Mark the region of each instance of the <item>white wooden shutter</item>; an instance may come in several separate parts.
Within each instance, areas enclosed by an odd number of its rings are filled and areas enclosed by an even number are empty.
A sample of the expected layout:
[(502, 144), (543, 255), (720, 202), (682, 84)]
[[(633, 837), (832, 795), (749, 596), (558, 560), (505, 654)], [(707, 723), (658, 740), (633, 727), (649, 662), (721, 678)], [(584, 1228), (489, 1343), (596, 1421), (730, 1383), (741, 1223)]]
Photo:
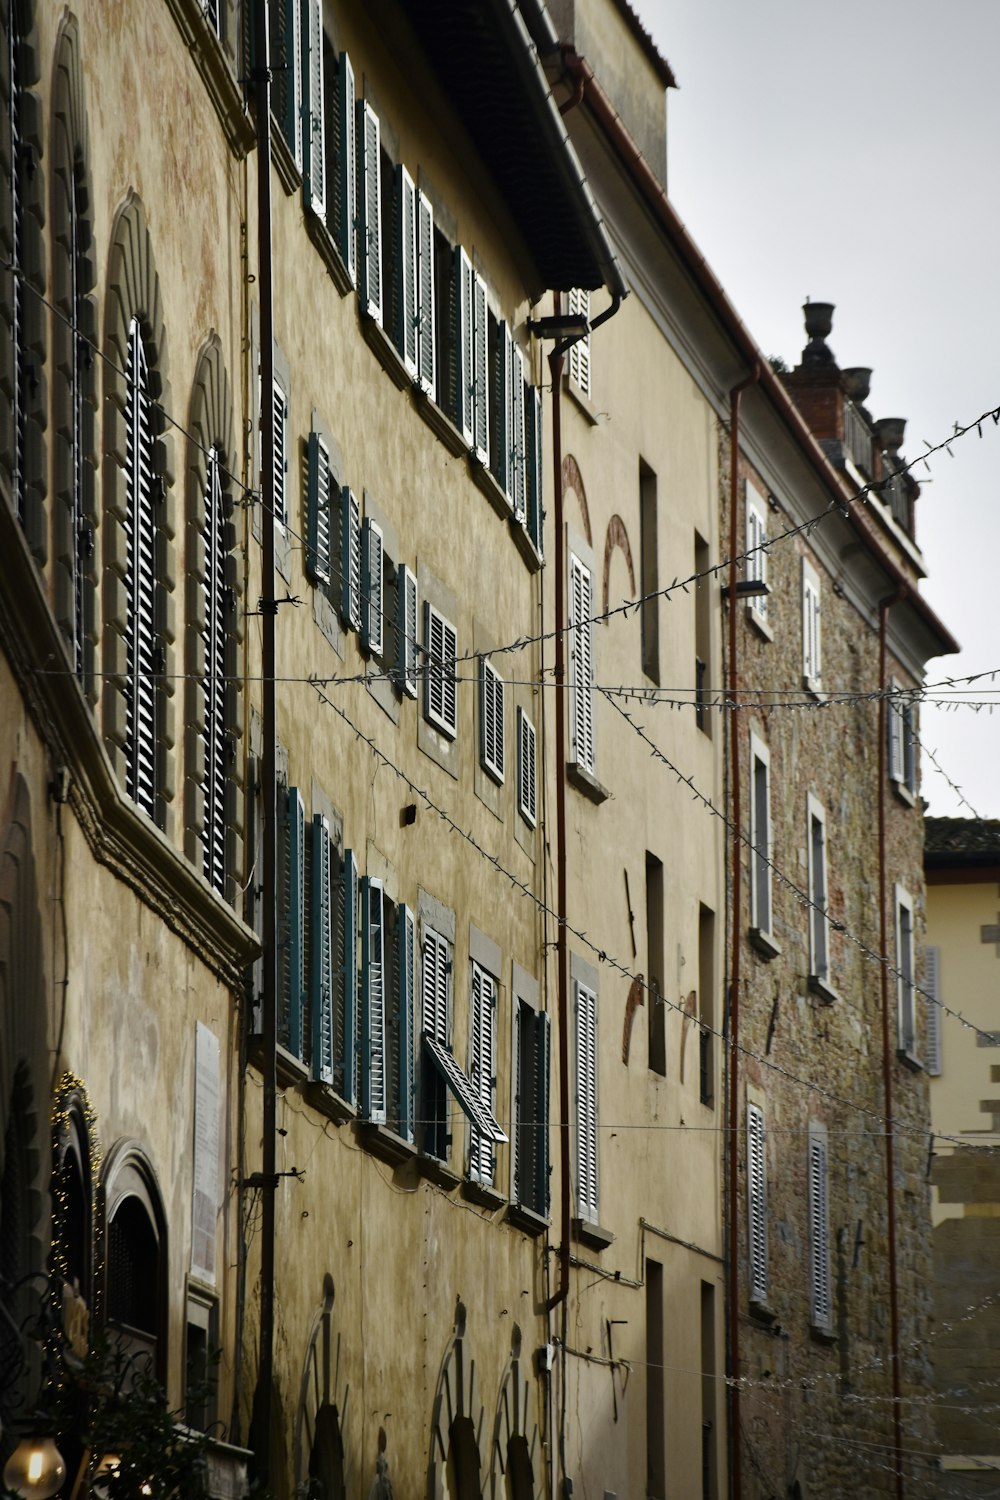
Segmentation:
[(455, 251), (455, 284), (456, 308), (457, 424), (467, 445), (472, 448), (475, 442), (475, 337), (473, 288), (474, 275), (471, 263), (463, 247), (458, 246)]
[(457, 730), (457, 691), (456, 676), (457, 634), (454, 628), (430, 603), (425, 601), (425, 636), (427, 656), (425, 712), (428, 720), (450, 737), (455, 737)]
[[(746, 578), (767, 584), (768, 557), (763, 548), (766, 538), (766, 522), (764, 514), (748, 480), (746, 486), (746, 550), (748, 554), (746, 569)], [(768, 599), (766, 595), (751, 597), (750, 603), (755, 615), (766, 621), (768, 612)]]
[(306, 154), (305, 172), (308, 200), (314, 212), (325, 220), (327, 209), (327, 200), (323, 52), (322, 0), (306, 0), (306, 19), (308, 54), (306, 62), (306, 76), (308, 85), (305, 140)]
[(925, 1068), (929, 1075), (938, 1076), (942, 1073), (942, 1045), (941, 970), (940, 949), (936, 946), (929, 946), (924, 949), (924, 976), (926, 1027)]
[(361, 288), (364, 311), (381, 326), (383, 315), (381, 236), (381, 163), (379, 118), (366, 100), (358, 104), (358, 141), (360, 150), (359, 197), (359, 229), (361, 264)]
[(766, 1144), (763, 1112), (757, 1105), (747, 1103), (747, 1182), (749, 1269), (749, 1295), (751, 1300), (764, 1305), (767, 1301), (769, 1286), (768, 1261), (768, 1230), (766, 1176)]
[(593, 670), (592, 577), (589, 569), (574, 555), (570, 553), (569, 604), (570, 693), (570, 736), (571, 760), (594, 775), (596, 768), (593, 689)]
[(829, 970), (829, 954), (827, 906), (827, 852), (825, 819), (819, 807), (810, 798), (807, 803), (808, 837), (808, 854), (811, 908), (809, 913), (810, 923), (810, 973), (822, 979), (827, 979)]
[(898, 695), (901, 685), (894, 679), (889, 680), (889, 695), (886, 701), (887, 745), (888, 773), (890, 779), (902, 783), (904, 776), (904, 717), (902, 705)]
[(804, 558), (802, 577), (803, 641), (803, 675), (811, 682), (819, 682), (821, 675), (821, 613), (819, 576), (808, 560)]
[(526, 524), (529, 536), (537, 552), (541, 555), (543, 550), (544, 509), (543, 500), (543, 483), (542, 398), (540, 389), (532, 386), (527, 413), (527, 437), (529, 456), (527, 467), (528, 489), (526, 504)]
[[(573, 343), (568, 352), (568, 376), (579, 388), (582, 394), (589, 399), (591, 392), (591, 359), (590, 338), (589, 334)], [(568, 311), (570, 315), (586, 317), (589, 322), (590, 312), (590, 290), (577, 288), (570, 291), (568, 295)]]
[(223, 503), (220, 454), (214, 445), (209, 449), (202, 530), (204, 553), (202, 588), (203, 618), (201, 628), (204, 673), (202, 738), (204, 758), (202, 847), (204, 876), (217, 891), (224, 892), (226, 867), (225, 854), (226, 832), (225, 809), (227, 774), (226, 764), (225, 711), (226, 698), (225, 661), (226, 636), (225, 605), (226, 590)]
[[(471, 980), (471, 1011), (470, 1072), (471, 1080), (485, 1109), (492, 1114), (495, 1064), (494, 1043), (496, 996), (496, 980), (473, 961)], [(470, 1139), (470, 1177), (486, 1185), (492, 1185), (494, 1170), (494, 1155), (491, 1139), (473, 1128)]]
[(496, 439), (497, 463), (497, 480), (513, 508), (513, 473), (511, 457), (512, 439), (512, 373), (514, 346), (510, 328), (506, 320), (499, 323), (497, 339), (497, 355), (499, 367), (497, 387), (497, 430)]
[(436, 1040), (444, 1047), (450, 1046), (450, 1029), (448, 1019), (448, 988), (449, 948), (446, 940), (429, 927), (424, 933), (421, 958), (421, 1027), (423, 1034)]
[(156, 522), (154, 504), (154, 432), (146, 353), (138, 319), (131, 320), (127, 366), (126, 511), (124, 522), (127, 563), (127, 607), (126, 646), (127, 664), (125, 761), (127, 794), (152, 818), (156, 813), (156, 787), (157, 689), (155, 675), (158, 654), (155, 627), (156, 582), (155, 565)]
[(527, 499), (527, 456), (525, 402), (526, 378), (526, 364), (524, 354), (518, 347), (513, 350), (511, 401), (512, 441), (511, 446), (511, 458), (513, 469), (513, 481), (511, 489), (511, 498), (516, 519), (523, 524), (525, 519)]
[(474, 278), (473, 292), (474, 344), (474, 450), (477, 458), (483, 465), (488, 465), (490, 444), (489, 429), (489, 375), (487, 287), (482, 277), (476, 274)]
[(432, 206), (424, 193), (420, 191), (417, 198), (418, 369), (420, 386), (428, 394), (433, 396), (436, 389), (436, 325), (434, 247), (434, 222)]
[(520, 706), (517, 711), (518, 747), (518, 806), (520, 814), (533, 829), (536, 825), (537, 815), (536, 766), (536, 732), (533, 724)]
[(488, 659), (481, 656), (480, 702), (481, 760), (483, 767), (495, 781), (502, 784), (504, 780), (505, 684)]
[(385, 978), (385, 944), (383, 887), (379, 880), (366, 877), (361, 880), (362, 938), (362, 1002), (361, 1037), (362, 1112), (366, 1118), (376, 1123), (384, 1123), (386, 1118)]
[(288, 417), (288, 401), (281, 385), (276, 378), (273, 387), (273, 520), (284, 528), (287, 521), (286, 496), (286, 479), (288, 468), (287, 435)]
[(364, 562), (365, 574), (362, 616), (363, 624), (362, 641), (364, 648), (370, 655), (378, 657), (383, 654), (383, 535), (380, 526), (367, 516), (364, 523)]
[(406, 168), (401, 165), (396, 170), (397, 210), (400, 240), (397, 261), (397, 292), (398, 318), (397, 343), (406, 369), (413, 379), (417, 377), (419, 356), (418, 267), (416, 190), (413, 180)]
[(329, 826), (324, 816), (318, 814), (313, 817), (312, 836), (310, 921), (311, 959), (310, 970), (310, 997), (312, 1017), (312, 1074), (315, 1079), (332, 1086), (334, 1079), (334, 1020), (333, 1007), (334, 971), (332, 905), (332, 848)]
[(595, 991), (575, 980), (575, 1066), (577, 1117), (576, 1141), (577, 1197), (578, 1217), (595, 1224), (599, 1219), (597, 1059), (597, 997)]
[(283, 73), (284, 106), (283, 131), (297, 170), (301, 173), (303, 169), (303, 129), (302, 112), (303, 90), (303, 43), (299, 0), (276, 0), (281, 12), (277, 18), (283, 47)]
[(341, 615), (345, 625), (357, 631), (361, 631), (362, 615), (361, 601), (362, 587), (362, 560), (360, 508), (357, 498), (349, 486), (344, 486), (342, 491), (341, 536)]
[(397, 570), (397, 671), (400, 690), (411, 698), (416, 698), (418, 689), (417, 682), (417, 654), (418, 606), (417, 580), (412, 571), (404, 564), (400, 564)]
[(896, 922), (896, 954), (898, 1021), (898, 1048), (909, 1057), (916, 1058), (917, 1054), (915, 995), (913, 909), (911, 896), (898, 884), (895, 888)]
[(309, 572), (317, 583), (330, 584), (332, 564), (332, 517), (331, 513), (332, 483), (329, 454), (323, 441), (316, 432), (311, 432), (308, 441), (308, 539), (307, 562)]
[(341, 220), (339, 228), (341, 254), (352, 283), (356, 286), (358, 281), (357, 207), (358, 138), (355, 82), (354, 72), (348, 54), (344, 51), (340, 54), (339, 79), (341, 206)]
[(811, 1132), (809, 1139), (809, 1165), (808, 1180), (810, 1219), (810, 1265), (811, 1323), (818, 1328), (829, 1329), (831, 1321), (830, 1260), (828, 1205), (828, 1169), (826, 1140), (821, 1136)]

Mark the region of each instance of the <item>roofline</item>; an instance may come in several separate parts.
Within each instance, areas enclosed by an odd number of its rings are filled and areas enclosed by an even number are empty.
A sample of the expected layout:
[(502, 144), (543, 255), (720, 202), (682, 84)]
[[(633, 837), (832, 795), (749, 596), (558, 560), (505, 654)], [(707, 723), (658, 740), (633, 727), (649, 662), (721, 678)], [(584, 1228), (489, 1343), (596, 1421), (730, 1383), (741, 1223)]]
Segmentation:
[[(702, 291), (723, 328), (751, 368), (756, 362), (761, 368), (760, 388), (765, 392), (802, 451), (838, 505), (844, 504), (846, 491), (823, 450), (770, 365), (669, 200), (664, 189), (587, 62), (566, 43), (561, 48), (564, 67), (572, 79), (583, 88), (583, 98), (697, 286)], [(908, 601), (941, 645), (941, 656), (959, 651), (959, 643), (919, 593), (913, 583), (880, 544), (854, 508), (847, 509), (849, 523), (896, 587), (905, 591)]]

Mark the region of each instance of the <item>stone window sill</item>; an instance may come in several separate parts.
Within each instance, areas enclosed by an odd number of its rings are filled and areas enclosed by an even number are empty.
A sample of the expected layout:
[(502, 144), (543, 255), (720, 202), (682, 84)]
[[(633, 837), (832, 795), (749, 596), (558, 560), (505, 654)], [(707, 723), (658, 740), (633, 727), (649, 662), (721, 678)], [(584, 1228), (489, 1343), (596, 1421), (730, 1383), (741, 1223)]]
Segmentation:
[(911, 1049), (901, 1047), (897, 1049), (897, 1058), (900, 1063), (910, 1071), (915, 1072), (919, 1072), (923, 1071), (923, 1063)]
[(331, 1085), (318, 1081), (312, 1081), (306, 1086), (305, 1095), (308, 1103), (319, 1112), (327, 1116), (336, 1123), (342, 1123), (356, 1118), (356, 1109), (338, 1094)]
[(899, 799), (909, 807), (914, 807), (916, 803), (915, 791), (910, 788), (904, 781), (891, 777), (890, 781), (894, 792)]
[(827, 1347), (835, 1346), (838, 1342), (837, 1336), (831, 1327), (818, 1325), (810, 1323), (810, 1337), (815, 1343)]
[(746, 617), (750, 623), (764, 639), (770, 642), (774, 640), (774, 631), (767, 621), (754, 607), (752, 602), (748, 602), (746, 606)]
[(531, 1236), (536, 1237), (546, 1232), (549, 1227), (548, 1219), (524, 1205), (516, 1203), (509, 1203), (505, 1218), (516, 1227)]
[(406, 1140), (388, 1127), (379, 1123), (357, 1121), (356, 1132), (361, 1145), (373, 1155), (394, 1166), (404, 1165), (417, 1160), (418, 1155), (416, 1145)]
[(447, 1162), (432, 1156), (418, 1153), (417, 1162), (420, 1173), (429, 1180), (446, 1190), (451, 1191), (460, 1185), (461, 1179), (456, 1173), (452, 1171)]
[(468, 1201), (492, 1211), (500, 1209), (506, 1202), (505, 1196), (492, 1186), (469, 1179), (461, 1185), (461, 1196)]
[(614, 1241), (614, 1235), (610, 1230), (606, 1229), (595, 1223), (577, 1218), (573, 1218), (571, 1222), (573, 1238), (597, 1251), (602, 1251), (611, 1247)]
[(595, 775), (579, 764), (574, 762), (567, 762), (567, 778), (571, 784), (592, 802), (599, 805), (608, 799), (610, 792), (598, 779)]
[(811, 973), (808, 978), (809, 991), (825, 1004), (837, 1003), (840, 999), (839, 993), (830, 985), (824, 976)]
[(758, 927), (750, 927), (748, 934), (750, 943), (762, 958), (768, 961), (780, 956), (782, 950), (770, 932)]

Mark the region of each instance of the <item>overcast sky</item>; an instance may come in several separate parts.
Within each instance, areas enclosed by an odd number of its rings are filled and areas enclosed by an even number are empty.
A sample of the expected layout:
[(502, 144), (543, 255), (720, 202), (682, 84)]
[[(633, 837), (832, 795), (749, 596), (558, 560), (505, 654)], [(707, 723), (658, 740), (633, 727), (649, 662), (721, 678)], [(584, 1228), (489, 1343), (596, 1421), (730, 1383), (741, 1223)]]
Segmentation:
[[(668, 100), (668, 189), (672, 200), (762, 349), (796, 363), (805, 340), (800, 307), (807, 297), (836, 304), (830, 344), (841, 366), (872, 366), (871, 413), (908, 418), (903, 454), (910, 459), (984, 411), (1000, 407), (1000, 0), (843, 0), (834, 8), (796, 0), (632, 0), (679, 81)], [(974, 431), (916, 473), (922, 485), (915, 526), (928, 571), (924, 594), (962, 645), (962, 654), (930, 662), (928, 682), (1000, 668), (1000, 429), (989, 420), (980, 440)], [(979, 816), (1000, 818), (1000, 711), (923, 708), (920, 737)], [(970, 811), (924, 755), (922, 787), (931, 813), (970, 815)]]

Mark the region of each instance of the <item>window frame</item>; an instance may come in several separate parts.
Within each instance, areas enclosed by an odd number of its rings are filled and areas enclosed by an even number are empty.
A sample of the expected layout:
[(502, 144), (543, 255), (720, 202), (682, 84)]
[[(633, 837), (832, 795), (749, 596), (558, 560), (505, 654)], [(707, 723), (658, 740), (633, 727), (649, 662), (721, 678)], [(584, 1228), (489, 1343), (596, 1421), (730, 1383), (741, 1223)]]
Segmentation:
[[(517, 729), (517, 788), (518, 812), (526, 824), (534, 830), (537, 826), (537, 737), (534, 722), (519, 704), (516, 715)], [(530, 745), (530, 753), (525, 749)]]
[[(767, 498), (748, 477), (745, 481), (745, 549), (748, 555), (745, 566), (745, 577), (749, 580), (768, 585), (767, 520)], [(770, 639), (772, 632), (772, 623), (769, 619), (768, 594), (752, 595), (747, 600), (748, 615), (758, 626), (762, 626)]]
[(815, 694), (822, 690), (822, 606), (821, 582), (819, 572), (809, 559), (803, 555), (802, 562), (802, 670), (804, 687)]
[(479, 682), (480, 698), (480, 760), (483, 769), (497, 785), (503, 785), (505, 779), (506, 683), (487, 655), (483, 653), (480, 657), (480, 678)]
[[(457, 739), (457, 628), (429, 599), (424, 598), (424, 648), (426, 665), (424, 705), (424, 718), (451, 741)], [(440, 650), (435, 649), (433, 634), (436, 629), (440, 636)]]
[(897, 1057), (911, 1068), (918, 1069), (922, 1067), (918, 1049), (915, 927), (914, 923), (915, 911), (913, 897), (903, 885), (897, 882), (894, 886), (895, 959), (897, 1004)]
[[(750, 939), (766, 957), (773, 957), (780, 951), (773, 935), (774, 915), (774, 884), (772, 878), (773, 844), (773, 820), (771, 810), (771, 764), (769, 748), (755, 733), (751, 732), (749, 747), (750, 779), (749, 813), (750, 915)], [(762, 771), (764, 779), (766, 834), (763, 852), (760, 848), (759, 825), (760, 818), (758, 776)], [(766, 899), (766, 921), (761, 920), (764, 899)]]
[[(826, 811), (824, 807), (812, 793), (808, 793), (806, 806), (807, 836), (806, 844), (809, 900), (808, 919), (809, 982), (812, 990), (828, 1000), (836, 998), (830, 979), (831, 962), (830, 943), (831, 924), (829, 918), (829, 860)], [(817, 830), (819, 830), (819, 860), (817, 860)]]

